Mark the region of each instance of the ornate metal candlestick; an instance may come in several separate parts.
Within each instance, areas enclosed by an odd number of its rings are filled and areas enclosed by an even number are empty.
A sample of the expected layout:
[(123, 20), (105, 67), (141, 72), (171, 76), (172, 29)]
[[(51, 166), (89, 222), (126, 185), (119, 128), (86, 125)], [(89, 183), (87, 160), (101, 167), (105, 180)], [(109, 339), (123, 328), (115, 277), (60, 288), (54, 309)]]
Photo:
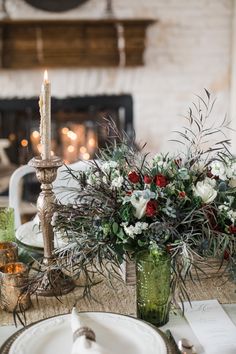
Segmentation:
[(38, 215), (40, 220), (43, 238), (44, 248), (44, 254), (43, 265), (46, 271), (46, 275), (37, 290), (38, 295), (49, 296), (66, 294), (74, 288), (74, 284), (71, 278), (67, 276), (55, 266), (55, 257), (53, 253), (54, 249), (54, 234), (51, 222), (54, 211), (55, 196), (52, 187), (52, 183), (56, 178), (58, 168), (64, 164), (59, 157), (53, 157), (49, 160), (42, 160), (39, 156), (30, 160), (28, 164), (36, 168), (36, 174), (37, 178), (41, 184), (41, 188), (42, 190), (38, 197), (37, 204)]

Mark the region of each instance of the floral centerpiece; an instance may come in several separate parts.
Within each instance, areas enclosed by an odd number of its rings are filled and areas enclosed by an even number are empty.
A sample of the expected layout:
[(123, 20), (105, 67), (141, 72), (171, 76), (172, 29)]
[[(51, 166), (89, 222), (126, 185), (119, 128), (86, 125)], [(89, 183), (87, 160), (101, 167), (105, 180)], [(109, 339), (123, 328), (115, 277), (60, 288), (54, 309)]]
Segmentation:
[[(188, 125), (179, 134), (185, 151), (174, 156), (169, 154), (157, 154), (153, 157), (147, 154), (126, 136), (117, 134), (114, 143), (101, 150), (97, 160), (88, 162), (88, 170), (83, 172), (68, 170), (68, 178), (76, 179), (78, 187), (67, 191), (77, 196), (73, 205), (58, 204), (54, 222), (55, 228), (66, 235), (68, 243), (64, 249), (59, 251), (60, 255), (65, 257), (75, 273), (79, 276), (83, 273), (90, 284), (93, 280), (92, 271), (106, 275), (122, 263), (126, 254), (138, 261), (138, 271), (144, 272), (146, 262), (151, 262), (157, 266), (161, 264), (161, 272), (171, 292), (164, 290), (165, 286), (161, 284), (161, 290), (156, 289), (157, 278), (150, 279), (153, 288), (148, 288), (149, 283), (143, 284), (144, 278), (138, 276), (138, 283), (146, 292), (160, 294), (167, 298), (173, 295), (178, 285), (179, 294), (182, 299), (187, 298), (185, 283), (186, 275), (190, 274), (195, 265), (195, 259), (215, 255), (228, 258), (230, 264), (234, 264), (236, 224), (236, 202), (235, 198), (236, 174), (236, 161), (228, 150), (229, 139), (223, 138), (215, 143), (211, 142), (228, 127), (226, 120), (219, 126), (208, 124), (210, 113), (213, 107), (210, 95), (206, 90), (206, 100), (200, 97), (198, 104), (194, 104), (194, 108), (189, 110), (187, 119)], [(173, 270), (170, 278), (167, 268), (163, 268), (164, 260)], [(141, 317), (146, 300), (142, 299), (139, 304)], [(154, 274), (148, 263), (148, 272)], [(141, 291), (137, 293), (142, 297), (145, 293)], [(155, 306), (150, 310), (153, 317)], [(109, 127), (114, 131), (115, 127)]]

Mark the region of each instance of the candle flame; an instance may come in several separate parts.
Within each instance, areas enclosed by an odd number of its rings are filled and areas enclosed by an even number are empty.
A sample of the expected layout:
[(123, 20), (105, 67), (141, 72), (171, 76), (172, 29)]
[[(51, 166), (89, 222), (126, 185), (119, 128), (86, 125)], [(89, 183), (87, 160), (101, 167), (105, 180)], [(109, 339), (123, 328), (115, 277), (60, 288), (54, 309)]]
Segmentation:
[(44, 82), (48, 82), (48, 72), (46, 69), (44, 72)]

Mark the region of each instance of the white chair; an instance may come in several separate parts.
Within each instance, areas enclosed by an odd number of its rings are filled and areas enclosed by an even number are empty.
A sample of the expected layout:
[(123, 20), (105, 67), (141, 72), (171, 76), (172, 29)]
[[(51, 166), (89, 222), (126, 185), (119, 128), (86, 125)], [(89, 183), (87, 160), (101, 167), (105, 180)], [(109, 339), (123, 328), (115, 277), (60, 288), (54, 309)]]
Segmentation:
[[(10, 141), (7, 139), (0, 139), (0, 192), (1, 194), (7, 191), (9, 187), (9, 183), (11, 175), (15, 169), (17, 167), (13, 164), (12, 164), (8, 157), (6, 152), (5, 149), (10, 146)], [(1, 195), (0, 198), (0, 206), (8, 207), (9, 203), (9, 198), (6, 196)]]
[[(29, 247), (41, 249), (42, 251), (43, 245), (43, 241), (41, 232), (39, 228), (39, 220), (36, 214), (33, 220), (26, 223), (22, 225), (21, 216), (22, 194), (22, 183), (23, 177), (27, 175), (35, 172), (35, 168), (31, 167), (27, 165), (25, 165), (18, 168), (12, 175), (10, 180), (9, 189), (9, 206), (14, 208), (15, 224), (16, 233), (16, 237), (20, 242)], [(63, 164), (58, 170), (57, 177), (53, 185), (53, 189), (57, 199), (58, 200), (65, 204), (69, 202), (73, 202), (73, 197), (67, 191), (63, 191), (63, 187), (67, 186), (75, 188), (77, 184), (75, 180), (71, 178), (68, 178), (68, 173), (66, 168)], [(86, 171), (89, 167), (88, 162), (83, 161), (79, 161), (68, 166), (74, 171)], [(31, 209), (36, 211), (34, 205)]]
[(11, 163), (6, 153), (5, 149), (10, 146), (10, 141), (7, 139), (0, 139), (0, 160), (2, 165), (7, 166), (11, 165)]
[(35, 173), (35, 169), (33, 167), (26, 165), (25, 165), (16, 169), (13, 173), (10, 179), (9, 186), (9, 207), (15, 208), (14, 209), (15, 229), (16, 229), (22, 224), (21, 219), (22, 196), (23, 190), (23, 177), (29, 174), (34, 173)]

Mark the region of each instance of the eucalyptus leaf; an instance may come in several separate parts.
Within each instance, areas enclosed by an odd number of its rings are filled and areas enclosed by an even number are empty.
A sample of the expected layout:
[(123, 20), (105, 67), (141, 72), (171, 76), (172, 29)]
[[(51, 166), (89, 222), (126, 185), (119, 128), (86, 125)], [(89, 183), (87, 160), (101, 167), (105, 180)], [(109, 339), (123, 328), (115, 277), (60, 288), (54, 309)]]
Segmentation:
[(114, 234), (117, 234), (119, 230), (119, 226), (118, 223), (114, 222), (113, 222), (112, 226), (112, 230)]

